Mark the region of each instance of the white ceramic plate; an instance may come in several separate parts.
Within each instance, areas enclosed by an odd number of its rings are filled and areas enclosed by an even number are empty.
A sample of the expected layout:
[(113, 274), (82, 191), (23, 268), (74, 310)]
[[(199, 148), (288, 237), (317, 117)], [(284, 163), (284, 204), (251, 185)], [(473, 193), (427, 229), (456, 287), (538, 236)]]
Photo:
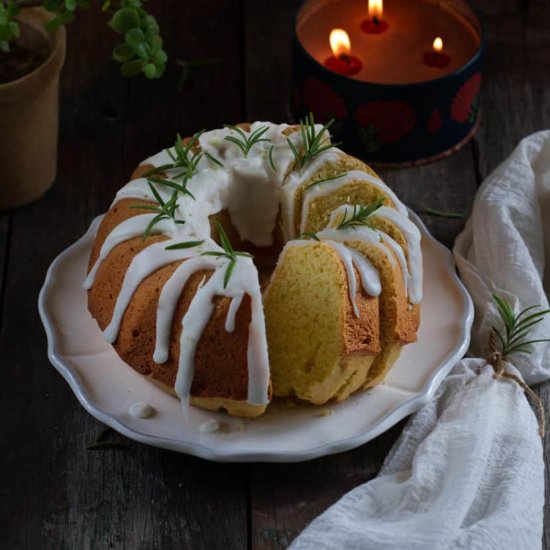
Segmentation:
[[(354, 395), (344, 403), (322, 407), (306, 406), (291, 407), (282, 403), (271, 404), (266, 414), (250, 422), (191, 407), (189, 421), (184, 421), (179, 401), (163, 391), (125, 364), (103, 339), (100, 330), (88, 312), (86, 292), (82, 288), (90, 250), (100, 218), (96, 219), (82, 238), (58, 256), (49, 269), (39, 299), (39, 311), (47, 333), (49, 359), (66, 380), (85, 409), (97, 419), (130, 438), (148, 444), (218, 461), (260, 461), (289, 462), (306, 460), (355, 448), (374, 438), (425, 404), (455, 363), (467, 350), (473, 315), (471, 299), (456, 275), (451, 253), (431, 237), (420, 220), (411, 214), (423, 234), (424, 288), (421, 323), (417, 343), (406, 346), (384, 383), (369, 391)], [(129, 405), (140, 401), (150, 403), (159, 412), (151, 419), (136, 419), (128, 413)], [(221, 431), (203, 434), (198, 427), (212, 417), (221, 423)]]

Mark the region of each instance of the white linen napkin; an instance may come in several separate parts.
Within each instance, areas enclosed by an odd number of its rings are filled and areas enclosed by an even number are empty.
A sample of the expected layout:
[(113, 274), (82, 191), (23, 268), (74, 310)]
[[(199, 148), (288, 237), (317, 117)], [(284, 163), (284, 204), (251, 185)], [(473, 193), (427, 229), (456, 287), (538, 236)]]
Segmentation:
[[(541, 441), (537, 433), (537, 421), (522, 389), (513, 381), (494, 378), (493, 368), (483, 359), (462, 359), (441, 385), (432, 401), (411, 417), (376, 478), (352, 490), (309, 525), (290, 546), (291, 550), (351, 549), (372, 550), (407, 549), (530, 550), (542, 547), (544, 488), (544, 466)], [(476, 317), (472, 331), (471, 354), (485, 358), (491, 326), (499, 324), (499, 318), (491, 293), (497, 293), (510, 302), (517, 312), (531, 305), (549, 306), (545, 291), (549, 289), (550, 273), (544, 274), (545, 257), (550, 258), (550, 131), (536, 133), (523, 140), (508, 159), (489, 176), (478, 192), (470, 219), (456, 240), (454, 252), (460, 274), (474, 301)], [(513, 358), (514, 367), (506, 363), (507, 371), (520, 375), (530, 384), (550, 379), (550, 346), (543, 342), (534, 346), (531, 354), (517, 353)], [(535, 327), (529, 338), (550, 337), (550, 321), (548, 317)]]

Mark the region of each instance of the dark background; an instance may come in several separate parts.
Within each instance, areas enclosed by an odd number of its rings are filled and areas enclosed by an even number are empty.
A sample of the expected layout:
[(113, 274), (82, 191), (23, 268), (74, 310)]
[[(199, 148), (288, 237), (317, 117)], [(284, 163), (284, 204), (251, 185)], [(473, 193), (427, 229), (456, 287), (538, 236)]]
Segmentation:
[[(47, 269), (54, 257), (83, 234), (93, 218), (104, 211), (138, 162), (171, 143), (177, 131), (187, 136), (197, 130), (245, 120), (287, 121), (292, 19), (299, 2), (278, 0), (203, 0), (196, 2), (150, 0), (147, 7), (157, 16), (171, 61), (223, 57), (216, 66), (194, 69), (181, 91), (176, 84), (180, 73), (172, 67), (161, 81), (124, 80), (109, 57), (116, 39), (98, 8), (82, 14), (68, 29), (68, 55), (62, 78), (61, 126), (59, 176), (52, 190), (34, 204), (0, 216), (0, 371), (0, 520), (0, 549), (218, 549), (282, 549), (315, 517), (347, 491), (375, 475), (403, 424), (356, 450), (300, 464), (218, 464), (130, 442), (130, 450), (86, 451), (104, 427), (82, 409), (66, 384), (48, 363), (45, 334), (37, 314), (37, 297)], [(451, 158), (420, 168), (380, 172), (405, 203), (418, 210), (425, 206), (468, 213), (479, 182), (529, 133), (550, 127), (550, 3), (546, 0), (484, 0), (479, 3), (487, 22), (488, 44), (482, 92), (483, 123), (474, 140)], [(436, 237), (449, 246), (465, 221), (422, 217)], [(537, 388), (547, 401), (549, 384)], [(550, 533), (545, 533), (545, 548), (550, 548)]]

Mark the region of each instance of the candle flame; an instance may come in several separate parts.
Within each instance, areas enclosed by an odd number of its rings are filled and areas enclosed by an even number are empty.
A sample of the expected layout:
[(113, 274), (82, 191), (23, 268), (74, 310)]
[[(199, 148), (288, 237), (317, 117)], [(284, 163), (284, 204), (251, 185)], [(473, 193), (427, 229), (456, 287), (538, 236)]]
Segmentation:
[(370, 17), (373, 18), (381, 19), (383, 15), (383, 0), (368, 0), (368, 12)]
[(349, 55), (351, 51), (351, 46), (349, 37), (346, 31), (342, 29), (333, 29), (330, 34), (329, 40), (330, 42), (330, 46), (334, 56), (338, 57), (342, 55)]
[(436, 37), (433, 43), (433, 49), (436, 53), (440, 53), (442, 51), (443, 47), (443, 42), (441, 38), (440, 37)]

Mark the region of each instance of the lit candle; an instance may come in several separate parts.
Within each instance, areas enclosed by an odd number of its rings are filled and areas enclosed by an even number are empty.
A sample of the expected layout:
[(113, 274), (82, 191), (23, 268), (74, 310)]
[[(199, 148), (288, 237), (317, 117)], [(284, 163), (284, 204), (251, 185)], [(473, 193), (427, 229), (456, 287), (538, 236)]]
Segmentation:
[(369, 18), (364, 20), (361, 24), (361, 27), (363, 31), (369, 34), (382, 34), (389, 26), (388, 22), (382, 19), (383, 13), (383, 0), (368, 0), (368, 10)]
[(428, 67), (444, 68), (448, 66), (450, 62), (450, 56), (443, 52), (443, 41), (440, 37), (436, 37), (434, 41), (432, 47), (432, 51), (424, 53), (424, 62)]
[(362, 68), (362, 64), (360, 60), (351, 54), (351, 43), (348, 35), (343, 29), (333, 29), (330, 34), (329, 39), (330, 45), (333, 55), (325, 60), (325, 66), (333, 71), (343, 75), (350, 76), (358, 73)]

